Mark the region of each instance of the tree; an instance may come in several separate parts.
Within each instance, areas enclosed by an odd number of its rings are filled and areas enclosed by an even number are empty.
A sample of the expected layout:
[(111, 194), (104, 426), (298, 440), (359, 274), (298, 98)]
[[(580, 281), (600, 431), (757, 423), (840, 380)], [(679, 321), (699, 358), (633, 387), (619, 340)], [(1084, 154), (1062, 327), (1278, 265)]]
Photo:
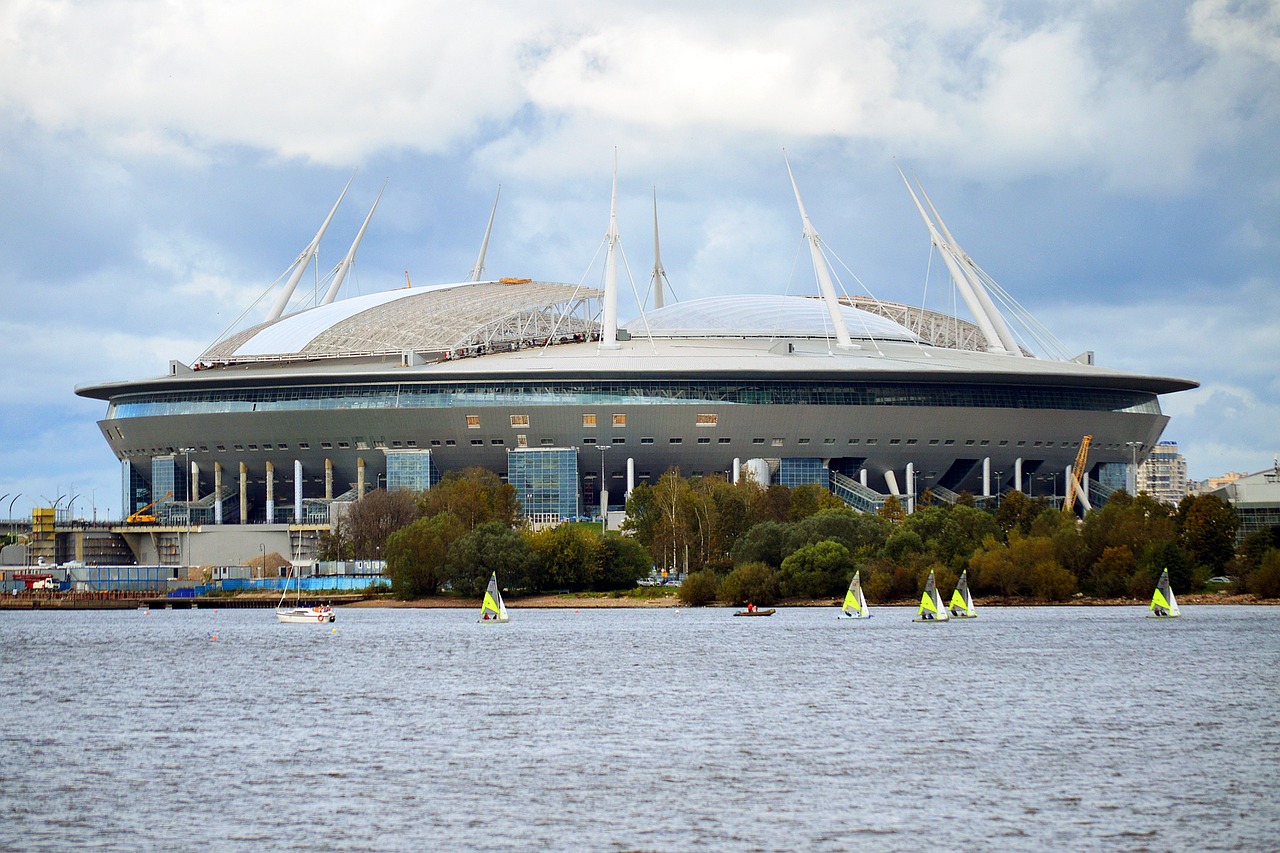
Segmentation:
[(774, 567), (780, 566), (785, 556), (789, 553), (786, 549), (790, 526), (776, 521), (766, 521), (752, 527), (734, 545), (731, 554), (734, 565), (759, 562)]
[(735, 604), (743, 604), (749, 601), (760, 604), (769, 604), (777, 600), (779, 591), (777, 572), (768, 565), (758, 562), (739, 565), (720, 582), (719, 597), (724, 601)]
[(905, 510), (899, 500), (896, 496), (890, 495), (881, 506), (878, 510), (877, 514), (892, 524), (896, 525), (902, 523), (906, 516)]
[(498, 521), (491, 521), (480, 525), (459, 538), (453, 545), (448, 562), (450, 567), (450, 578), (454, 591), (464, 595), (477, 596), (483, 592), (492, 574), (496, 572), (504, 587), (519, 589), (531, 587), (531, 579), (537, 575), (537, 558), (525, 537)]
[(716, 600), (719, 579), (714, 571), (705, 569), (689, 574), (678, 589), (678, 597), (681, 602), (689, 606), (704, 606)]
[(352, 505), (345, 521), (339, 523), (346, 528), (343, 535), (349, 537), (352, 559), (383, 559), (387, 542), (391, 534), (405, 527), (420, 517), (416, 494), (406, 490), (387, 491), (383, 489), (377, 489), (367, 494)]
[(515, 527), (518, 514), (518, 501), (515, 488), (501, 481), (497, 474), (482, 468), (474, 467), (448, 473), (435, 485), (421, 496), (423, 515), (433, 515), (444, 511), (452, 512), (470, 530), (488, 522), (495, 521), (509, 527)]
[(802, 547), (784, 559), (779, 574), (779, 587), (783, 596), (817, 598), (841, 594), (855, 568), (853, 557), (842, 543), (826, 540)]
[(1235, 534), (1240, 522), (1239, 516), (1229, 504), (1214, 495), (1187, 496), (1180, 502), (1176, 515), (1178, 523), (1180, 541), (1194, 564), (1208, 567), (1213, 574), (1219, 573), (1235, 554)]
[(569, 524), (562, 525), (530, 534), (529, 540), (531, 547), (538, 557), (538, 576), (531, 578), (530, 584), (533, 589), (544, 590), (562, 589), (572, 591), (585, 590), (599, 571), (598, 534), (593, 530), (589, 530)]
[(630, 537), (610, 534), (599, 539), (599, 573), (592, 581), (592, 588), (598, 591), (629, 589), (635, 587), (637, 580), (649, 573), (652, 567), (647, 550), (639, 543)]
[(419, 519), (388, 536), (386, 547), (386, 557), (393, 593), (399, 598), (406, 600), (435, 594), (448, 574), (451, 545), (466, 532), (462, 523), (450, 513), (441, 513), (432, 517)]
[(1262, 558), (1258, 569), (1245, 579), (1247, 590), (1262, 598), (1271, 599), (1280, 598), (1280, 550), (1272, 549), (1266, 552)]

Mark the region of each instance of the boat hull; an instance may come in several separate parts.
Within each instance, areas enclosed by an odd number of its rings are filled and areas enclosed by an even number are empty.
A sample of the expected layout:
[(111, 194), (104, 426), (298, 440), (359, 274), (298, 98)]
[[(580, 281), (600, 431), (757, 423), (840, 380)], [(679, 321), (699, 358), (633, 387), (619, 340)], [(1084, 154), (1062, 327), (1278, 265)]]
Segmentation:
[(1162, 614), (1156, 614), (1152, 613), (1147, 615), (1146, 618), (1155, 619), (1169, 619), (1180, 618), (1181, 614), (1180, 613)]
[(916, 623), (931, 624), (942, 624), (951, 620), (949, 619), (928, 619), (917, 617), (911, 620)]
[(509, 617), (500, 617), (498, 618), (482, 619), (476, 620), (482, 624), (505, 624), (509, 622)]
[(277, 609), (276, 614), (279, 622), (293, 624), (322, 624), (336, 621), (336, 616), (331, 609), (318, 610), (304, 609), (289, 609), (283, 610)]
[(771, 616), (775, 614), (776, 610), (774, 609), (765, 609), (767, 610), (743, 611), (737, 611), (732, 615), (737, 616), (752, 617), (759, 616)]
[(977, 618), (977, 614), (952, 614), (947, 621), (956, 620), (968, 620)]
[(848, 620), (863, 620), (871, 618), (871, 614), (860, 615), (841, 613), (837, 615), (837, 619)]

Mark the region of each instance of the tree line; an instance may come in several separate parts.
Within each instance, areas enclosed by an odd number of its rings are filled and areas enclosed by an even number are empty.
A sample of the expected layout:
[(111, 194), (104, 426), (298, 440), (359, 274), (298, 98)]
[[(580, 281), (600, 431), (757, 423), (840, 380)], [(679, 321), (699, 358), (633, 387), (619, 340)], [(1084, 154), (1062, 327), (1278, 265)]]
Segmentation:
[(685, 478), (674, 468), (652, 483), (637, 485), (628, 499), (624, 535), (603, 534), (592, 525), (568, 524), (535, 532), (523, 525), (516, 491), (491, 471), (472, 469), (450, 473), (425, 493), (372, 491), (322, 538), (322, 559), (386, 559), (395, 595), (410, 599), (446, 590), (478, 596), (495, 570), (506, 588), (532, 592), (628, 589), (654, 568), (686, 576), (679, 595), (688, 603), (769, 603), (784, 598), (840, 597), (854, 570), (861, 571), (863, 588), (872, 603), (916, 599), (930, 570), (941, 588), (949, 588), (966, 569), (974, 595), (1061, 601), (1079, 594), (1103, 598), (1146, 598), (1165, 567), (1177, 593), (1202, 589), (1210, 577), (1225, 574), (1236, 578), (1235, 590), (1280, 598), (1280, 535), (1275, 531), (1256, 532), (1235, 548), (1239, 518), (1230, 505), (1212, 496), (1188, 496), (1175, 507), (1120, 491), (1081, 520), (1041, 499), (1012, 491), (983, 507), (966, 495), (955, 505), (932, 503), (926, 491), (919, 509), (908, 516), (892, 496), (878, 514), (855, 513), (820, 485), (760, 487), (745, 481), (733, 485), (720, 476)]

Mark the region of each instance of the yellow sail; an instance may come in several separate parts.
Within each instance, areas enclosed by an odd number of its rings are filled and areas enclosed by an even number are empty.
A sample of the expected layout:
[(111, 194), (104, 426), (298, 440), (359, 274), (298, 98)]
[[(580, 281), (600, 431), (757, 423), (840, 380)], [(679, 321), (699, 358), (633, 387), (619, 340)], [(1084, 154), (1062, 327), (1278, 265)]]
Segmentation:
[(960, 609), (967, 612), (968, 611), (968, 607), (967, 603), (961, 595), (959, 589), (953, 591), (950, 603), (951, 607)]
[(1161, 592), (1159, 588), (1157, 588), (1154, 593), (1149, 609), (1154, 610), (1158, 607), (1164, 608), (1167, 612), (1172, 610), (1170, 605)]
[(495, 614), (499, 614), (499, 607), (490, 594), (486, 591), (482, 605), (482, 613), (486, 612), (491, 612)]
[(861, 609), (857, 600), (852, 590), (848, 590), (843, 605), (843, 609), (847, 612), (861, 612)]
[(924, 612), (926, 610), (936, 614), (938, 610), (933, 599), (928, 590), (926, 590), (922, 595), (920, 610), (920, 612)]

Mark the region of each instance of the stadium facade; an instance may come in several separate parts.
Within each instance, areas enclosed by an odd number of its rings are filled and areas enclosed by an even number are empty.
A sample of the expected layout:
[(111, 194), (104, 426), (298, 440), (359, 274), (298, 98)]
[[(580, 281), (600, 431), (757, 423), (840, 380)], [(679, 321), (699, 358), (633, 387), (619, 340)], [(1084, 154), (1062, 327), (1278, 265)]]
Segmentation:
[(616, 508), (636, 483), (652, 482), (673, 466), (685, 475), (751, 476), (792, 485), (818, 482), (863, 511), (875, 508), (893, 493), (910, 506), (925, 489), (947, 500), (963, 490), (983, 497), (1012, 489), (1062, 495), (1084, 436), (1091, 436), (1084, 499), (1104, 497), (1107, 485), (1123, 486), (1128, 465), (1155, 446), (1168, 419), (1160, 410), (1159, 395), (1196, 387), (1193, 381), (1103, 369), (1090, 359), (1035, 358), (992, 303), (992, 283), (950, 237), (932, 205), (917, 205), (973, 321), (835, 292), (824, 249), (796, 193), (818, 283), (818, 297), (738, 295), (662, 304), (664, 274), (655, 251), (656, 305), (628, 324), (617, 321), (617, 216), (611, 218), (603, 289), (525, 279), (484, 279), (482, 252), (469, 281), (338, 299), (343, 263), (319, 306), (286, 311), (308, 248), (266, 320), (216, 341), (191, 366), (173, 361), (166, 376), (78, 387), (77, 394), (108, 402), (101, 430), (121, 464), (124, 510), (190, 524), (327, 523), (334, 503), (347, 503), (377, 487), (427, 489), (446, 471), (480, 465), (515, 485), (526, 514), (539, 523), (596, 511), (604, 491)]

